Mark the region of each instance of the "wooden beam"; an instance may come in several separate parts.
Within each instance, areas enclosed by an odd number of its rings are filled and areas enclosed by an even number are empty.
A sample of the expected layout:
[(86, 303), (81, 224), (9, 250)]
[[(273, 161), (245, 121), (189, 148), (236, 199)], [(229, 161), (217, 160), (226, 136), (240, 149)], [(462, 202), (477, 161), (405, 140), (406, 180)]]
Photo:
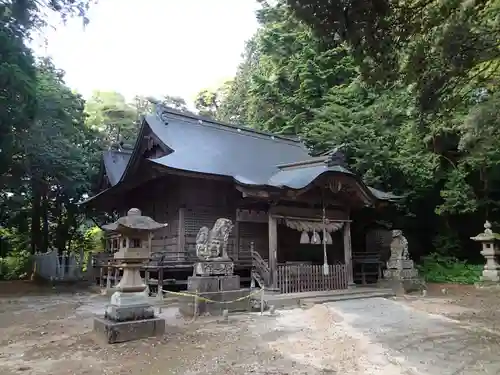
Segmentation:
[(238, 221), (236, 221), (233, 229), (235, 241), (234, 245), (233, 260), (235, 260), (234, 258), (238, 259), (239, 258), (240, 248), (240, 229), (239, 231), (240, 222)]
[(261, 210), (243, 209), (239, 209), (239, 207), (236, 211), (236, 222), (244, 222), (263, 223), (267, 223), (268, 219), (268, 215), (266, 211)]
[(277, 288), (277, 219), (273, 215), (269, 214), (268, 218), (269, 246), (269, 258), (270, 280), (270, 288)]
[(179, 208), (178, 221), (178, 251), (183, 252), (186, 250), (185, 247), (186, 240), (185, 233), (185, 210), (184, 206)]
[(353, 273), (352, 254), (351, 235), (350, 226), (350, 222), (345, 222), (344, 225), (343, 231), (344, 253), (346, 269), (347, 269), (348, 287), (352, 287), (355, 285), (353, 279)]
[[(316, 218), (322, 220), (323, 214), (321, 209), (295, 207), (285, 206), (274, 206), (269, 209), (269, 211), (272, 215), (289, 216), (305, 218)], [(335, 220), (342, 220), (340, 221), (348, 220), (348, 213), (344, 209), (341, 208), (337, 209), (327, 209), (325, 214), (328, 219)]]

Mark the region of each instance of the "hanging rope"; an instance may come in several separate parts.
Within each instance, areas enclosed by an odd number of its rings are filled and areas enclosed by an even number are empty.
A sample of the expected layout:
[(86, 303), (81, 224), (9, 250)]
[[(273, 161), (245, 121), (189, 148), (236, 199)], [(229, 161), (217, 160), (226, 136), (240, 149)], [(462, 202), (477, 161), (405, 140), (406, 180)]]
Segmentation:
[(302, 232), (323, 232), (323, 230), (329, 233), (335, 232), (343, 227), (344, 223), (342, 222), (328, 222), (328, 220), (324, 223), (320, 222), (303, 220), (293, 219), (288, 219), (288, 217), (285, 221), (285, 225), (290, 228)]

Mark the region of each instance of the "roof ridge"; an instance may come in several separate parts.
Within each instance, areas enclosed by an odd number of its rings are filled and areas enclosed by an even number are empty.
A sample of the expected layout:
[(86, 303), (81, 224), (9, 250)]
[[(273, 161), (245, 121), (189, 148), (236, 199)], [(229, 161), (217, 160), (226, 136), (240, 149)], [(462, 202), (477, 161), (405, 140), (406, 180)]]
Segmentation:
[(129, 155), (132, 154), (133, 150), (129, 149), (122, 149), (118, 150), (110, 149), (106, 149), (108, 150), (104, 150), (104, 152), (117, 153), (125, 154)]
[[(260, 135), (274, 137), (274, 139), (283, 140), (304, 145), (300, 139), (282, 135), (263, 131), (248, 127), (244, 125), (240, 125), (227, 123), (212, 119), (207, 117), (192, 113), (188, 112), (184, 112), (161, 104), (157, 104), (158, 107), (161, 107), (161, 111), (156, 110), (158, 114), (171, 114), (176, 116), (185, 117), (191, 119), (205, 122), (210, 123), (213, 125), (224, 127), (234, 130), (241, 130)], [(159, 115), (160, 119), (163, 118)]]

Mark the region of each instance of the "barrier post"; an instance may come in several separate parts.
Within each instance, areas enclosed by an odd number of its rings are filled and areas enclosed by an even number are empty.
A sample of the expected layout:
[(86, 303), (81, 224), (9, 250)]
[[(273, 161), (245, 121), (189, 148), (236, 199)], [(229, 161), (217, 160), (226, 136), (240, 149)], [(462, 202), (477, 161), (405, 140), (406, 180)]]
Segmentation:
[(264, 309), (264, 289), (265, 288), (261, 287), (261, 298), (260, 305), (261, 315), (263, 315)]
[(198, 289), (195, 290), (194, 303), (193, 320), (197, 320), (196, 319), (198, 315), (198, 307), (199, 309), (198, 302)]

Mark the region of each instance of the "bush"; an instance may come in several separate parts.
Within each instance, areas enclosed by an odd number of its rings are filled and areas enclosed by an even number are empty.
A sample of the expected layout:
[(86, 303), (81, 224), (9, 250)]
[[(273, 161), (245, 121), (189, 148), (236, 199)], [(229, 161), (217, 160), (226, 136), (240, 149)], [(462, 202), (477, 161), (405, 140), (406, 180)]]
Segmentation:
[(0, 258), (0, 280), (13, 280), (26, 278), (30, 274), (31, 270), (31, 257), (28, 251), (21, 251), (2, 258)]
[(443, 283), (472, 284), (479, 281), (483, 266), (469, 264), (465, 261), (461, 261), (454, 257), (449, 257), (435, 253), (422, 258), (420, 263), (417, 267), (420, 273), (425, 279), (428, 282)]

